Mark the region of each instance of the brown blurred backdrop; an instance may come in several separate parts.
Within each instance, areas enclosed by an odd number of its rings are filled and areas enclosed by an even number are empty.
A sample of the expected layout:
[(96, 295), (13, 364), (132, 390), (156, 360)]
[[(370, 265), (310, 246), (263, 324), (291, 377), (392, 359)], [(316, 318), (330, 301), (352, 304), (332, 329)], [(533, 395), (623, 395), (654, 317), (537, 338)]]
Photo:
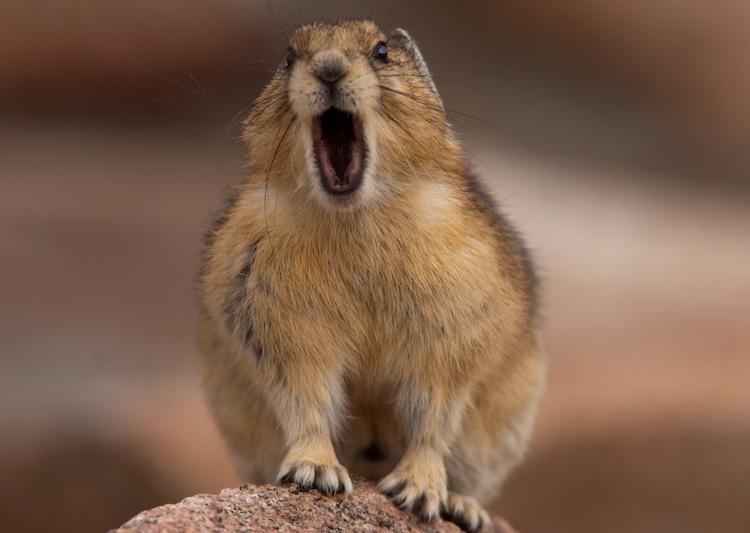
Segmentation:
[(227, 187), (243, 177), (243, 159), (237, 138), (243, 113), (284, 53), (284, 32), (309, 21), (371, 16), (387, 30), (402, 25), (417, 38), (459, 130), (480, 169), (532, 246), (545, 281), (546, 338), (550, 356), (549, 387), (528, 461), (515, 473), (495, 507), (524, 532), (750, 532), (750, 152), (750, 3), (742, 0), (567, 1), (270, 1), (282, 29), (263, 0), (13, 1), (0, 5), (0, 465), (0, 530), (101, 531), (148, 507), (238, 483), (201, 400), (196, 370), (194, 281), (202, 234)]

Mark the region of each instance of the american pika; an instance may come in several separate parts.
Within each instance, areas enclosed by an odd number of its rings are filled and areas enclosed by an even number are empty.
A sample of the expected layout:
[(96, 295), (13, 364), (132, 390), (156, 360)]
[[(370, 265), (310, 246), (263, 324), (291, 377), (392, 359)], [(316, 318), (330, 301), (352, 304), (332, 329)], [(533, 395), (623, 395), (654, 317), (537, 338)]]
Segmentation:
[(256, 483), (279, 480), (330, 493), (353, 490), (348, 471), (374, 480), (396, 503), (429, 521), (442, 514), (468, 530), (477, 530), (490, 519), (481, 504), (494, 496), (527, 447), (544, 381), (545, 358), (540, 344), (534, 273), (521, 238), (496, 209), (475, 178), (460, 143), (447, 122), (445, 109), (415, 41), (402, 29), (386, 37), (372, 21), (351, 21), (333, 25), (308, 25), (294, 31), (286, 59), (256, 101), (243, 129), (251, 171), (210, 233), (201, 278), (200, 340), (206, 391), (211, 410), (244, 479)]

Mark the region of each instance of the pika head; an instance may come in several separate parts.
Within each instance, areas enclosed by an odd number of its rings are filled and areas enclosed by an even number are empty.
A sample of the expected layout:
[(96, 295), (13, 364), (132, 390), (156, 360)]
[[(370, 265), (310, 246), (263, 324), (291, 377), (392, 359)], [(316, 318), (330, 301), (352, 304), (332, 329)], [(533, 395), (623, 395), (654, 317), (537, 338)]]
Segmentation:
[(401, 192), (412, 182), (441, 170), (458, 150), (446, 123), (445, 110), (422, 55), (410, 35), (399, 29), (387, 37), (371, 21), (349, 21), (334, 25), (312, 25), (299, 27), (291, 38), (285, 60), (278, 68), (273, 79), (257, 99), (246, 123), (245, 138), (255, 172), (269, 183), (312, 200), (325, 209), (352, 209)]

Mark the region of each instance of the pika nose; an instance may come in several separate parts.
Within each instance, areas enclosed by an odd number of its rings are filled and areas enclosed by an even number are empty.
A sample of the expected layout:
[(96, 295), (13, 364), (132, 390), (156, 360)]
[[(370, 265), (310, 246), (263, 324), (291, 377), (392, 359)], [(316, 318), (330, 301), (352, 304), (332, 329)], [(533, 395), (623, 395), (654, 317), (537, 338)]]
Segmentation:
[(313, 60), (311, 65), (312, 73), (319, 79), (327, 85), (331, 85), (337, 82), (344, 77), (348, 70), (348, 64), (345, 58), (341, 54), (327, 53), (318, 54)]

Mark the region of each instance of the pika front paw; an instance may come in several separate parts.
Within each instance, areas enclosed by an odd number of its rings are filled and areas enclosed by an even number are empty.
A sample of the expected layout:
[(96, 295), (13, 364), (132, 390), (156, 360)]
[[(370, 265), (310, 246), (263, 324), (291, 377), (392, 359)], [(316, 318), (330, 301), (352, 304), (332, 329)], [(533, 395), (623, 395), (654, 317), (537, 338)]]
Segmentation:
[(346, 469), (338, 463), (322, 464), (307, 460), (298, 460), (283, 464), (277, 480), (281, 483), (295, 483), (303, 490), (315, 489), (329, 496), (338, 493), (352, 494), (352, 483)]
[(453, 492), (449, 492), (448, 496), (447, 503), (441, 514), (442, 518), (454, 523), (465, 531), (472, 533), (477, 531), (490, 524), (490, 519), (489, 515), (475, 499)]
[(447, 501), (447, 494), (445, 473), (442, 464), (425, 464), (411, 463), (398, 468), (379, 482), (379, 489), (391, 498), (396, 505), (403, 509), (415, 513), (421, 520), (430, 522), (438, 518), (441, 508)]

